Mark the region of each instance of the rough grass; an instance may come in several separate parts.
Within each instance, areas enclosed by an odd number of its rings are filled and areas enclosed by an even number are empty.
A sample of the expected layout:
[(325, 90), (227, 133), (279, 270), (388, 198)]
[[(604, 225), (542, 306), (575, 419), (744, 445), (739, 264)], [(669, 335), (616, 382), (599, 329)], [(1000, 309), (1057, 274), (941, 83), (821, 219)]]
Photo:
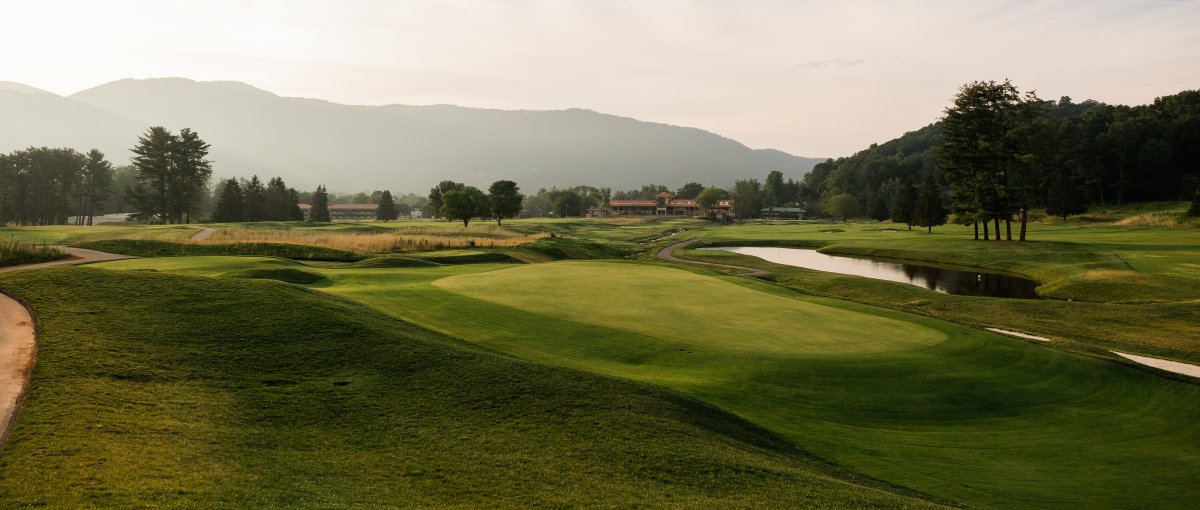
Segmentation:
[(15, 239), (0, 240), (0, 267), (5, 266), (53, 261), (65, 258), (68, 254), (57, 248), (44, 243), (38, 244), (23, 242)]
[[(781, 287), (738, 278), (699, 278), (708, 271), (684, 271), (627, 263), (571, 262), (523, 266), (485, 265), (403, 269), (321, 270), (331, 281), (320, 289), (356, 299), (396, 316), (527, 359), (660, 384), (694, 396), (740, 415), (837, 464), (973, 507), (1132, 507), (1189, 508), (1200, 495), (1193, 475), (1200, 467), (1200, 429), (1190, 426), (1200, 419), (1200, 388), (1118, 362), (1070, 354), (1036, 344), (913, 315), (797, 294)], [(104, 268), (145, 268), (156, 260), (105, 262)], [(219, 260), (186, 268), (195, 274), (224, 270)], [(847, 346), (829, 346), (828, 333), (841, 330)], [(735, 333), (711, 324), (726, 319), (738, 326)], [(790, 322), (782, 338), (777, 330), (780, 320)], [(725, 308), (730, 301), (747, 303), (744, 307)], [(478, 295), (480, 287), (502, 290)], [(946, 341), (921, 340), (927, 333)], [(770, 334), (775, 342), (757, 341)]]
[(429, 221), (416, 224), (409, 222), (385, 223), (339, 223), (323, 225), (278, 223), (262, 224), (220, 224), (215, 233), (202, 243), (278, 243), (314, 246), (363, 254), (377, 254), (465, 248), (499, 248), (514, 247), (541, 239), (549, 234), (536, 232), (522, 233), (487, 223), (476, 223), (465, 228), (459, 223)]
[[(396, 321), (363, 306), (278, 282), (194, 277), (139, 271), (116, 272), (82, 267), (17, 273), (0, 277), (0, 286), (32, 301), (41, 318), (38, 360), (24, 410), (0, 458), (0, 498), (6, 506), (93, 507), (299, 508), (358, 507), (920, 507), (929, 503), (807, 457), (770, 433), (701, 402), (646, 385), (519, 361)], [(181, 267), (196, 259), (135, 260)], [(245, 267), (245, 258), (200, 258)], [(273, 259), (254, 259), (270, 268), (291, 263)]]

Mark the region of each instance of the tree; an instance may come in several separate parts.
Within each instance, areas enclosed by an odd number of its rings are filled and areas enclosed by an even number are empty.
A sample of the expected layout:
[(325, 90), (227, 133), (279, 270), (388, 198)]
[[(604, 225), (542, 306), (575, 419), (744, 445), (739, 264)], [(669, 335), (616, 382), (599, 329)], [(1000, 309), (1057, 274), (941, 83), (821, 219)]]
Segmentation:
[(908, 225), (908, 229), (910, 230), (915, 221), (915, 210), (918, 199), (918, 192), (910, 179), (905, 179), (904, 183), (898, 192), (896, 200), (891, 211), (891, 218), (894, 223), (904, 223)]
[(443, 198), (445, 193), (452, 190), (460, 190), (465, 187), (462, 183), (458, 183), (453, 181), (444, 180), (431, 189), (428, 197), (431, 216), (436, 216), (441, 214), (443, 203)]
[(942, 203), (941, 191), (934, 177), (931, 173), (926, 179), (925, 183), (920, 192), (914, 212), (915, 219), (914, 224), (927, 227), (929, 233), (933, 232), (931, 227), (945, 225), (948, 215)]
[(520, 213), (522, 207), (524, 196), (519, 192), (519, 188), (515, 182), (507, 180), (500, 180), (494, 182), (489, 188), (489, 196), (491, 207), (491, 214), (497, 221), (497, 226), (501, 225), (502, 219), (514, 217)]
[(442, 215), (450, 219), (463, 221), (464, 227), (468, 226), (470, 220), (475, 217), (486, 218), (490, 212), (491, 208), (488, 198), (480, 189), (466, 185), (462, 190), (451, 190), (442, 194)]
[(197, 133), (185, 127), (172, 141), (170, 145), (172, 164), (173, 183), (171, 195), (173, 204), (172, 217), (173, 223), (190, 222), (190, 215), (197, 207), (205, 192), (212, 173), (211, 162), (205, 159), (211, 146), (201, 139)]
[(262, 221), (267, 219), (267, 193), (266, 188), (255, 174), (250, 180), (242, 185), (244, 201), (243, 212), (244, 221)]
[(152, 126), (144, 135), (140, 136), (136, 145), (132, 150), (135, 155), (132, 159), (133, 165), (138, 171), (136, 182), (127, 192), (129, 199), (138, 210), (148, 217), (156, 217), (163, 222), (170, 222), (171, 196), (168, 192), (172, 191), (174, 178), (171, 152), (174, 136), (171, 132), (160, 126)]
[(702, 184), (694, 182), (689, 182), (680, 187), (675, 193), (675, 198), (680, 199), (696, 199), (699, 195), (705, 188)]
[(709, 187), (701, 191), (696, 198), (697, 205), (704, 214), (711, 216), (713, 212), (719, 204), (721, 200), (728, 198), (728, 192), (724, 189), (713, 187)]
[(546, 193), (546, 197), (553, 203), (553, 211), (560, 217), (569, 217), (582, 215), (581, 204), (582, 206), (582, 198), (576, 189), (563, 189), (553, 188)]
[(231, 178), (221, 182), (220, 188), (218, 192), (216, 207), (213, 216), (213, 220), (217, 222), (238, 222), (245, 221), (244, 210), (244, 198), (241, 186), (236, 178)]
[(293, 218), (292, 209), (293, 204), (291, 191), (280, 177), (274, 177), (269, 180), (265, 190), (263, 213), (261, 219), (269, 221), (287, 221)]
[(847, 221), (850, 217), (856, 216), (859, 212), (859, 205), (854, 196), (848, 193), (842, 193), (834, 196), (827, 201), (827, 211), (836, 218), (841, 218), (843, 222)]
[(87, 153), (83, 171), (82, 189), (86, 202), (86, 208), (81, 208), (81, 216), (86, 216), (86, 222), (80, 221), (81, 224), (92, 225), (97, 201), (104, 201), (110, 193), (113, 180), (113, 167), (105, 158), (104, 154), (95, 148)]
[(760, 215), (762, 207), (761, 199), (762, 195), (759, 181), (755, 179), (749, 179), (745, 180), (736, 180), (733, 195), (735, 215), (740, 218), (754, 218)]
[(384, 190), (379, 198), (378, 205), (376, 212), (376, 220), (387, 222), (388, 221), (397, 219), (399, 214), (390, 191), (391, 190)]
[(1060, 216), (1065, 220), (1068, 215), (1082, 214), (1087, 211), (1082, 188), (1076, 186), (1064, 172), (1060, 172), (1049, 187), (1046, 205), (1047, 214)]
[(1195, 192), (1192, 201), (1191, 205), (1187, 213), (1188, 216), (1193, 217), (1200, 217), (1200, 187), (1198, 187)]
[(782, 205), (781, 199), (784, 192), (783, 173), (777, 170), (770, 171), (763, 185), (763, 192), (762, 205), (767, 208), (773, 208)]
[(320, 185), (313, 194), (311, 207), (309, 216), (309, 220), (315, 222), (331, 222), (331, 219), (328, 205), (328, 194), (324, 185)]

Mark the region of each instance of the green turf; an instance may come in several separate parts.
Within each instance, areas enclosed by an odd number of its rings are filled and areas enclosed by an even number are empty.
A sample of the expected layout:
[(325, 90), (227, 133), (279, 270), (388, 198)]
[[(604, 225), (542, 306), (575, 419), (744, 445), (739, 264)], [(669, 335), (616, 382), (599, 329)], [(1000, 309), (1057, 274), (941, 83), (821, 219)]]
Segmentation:
[[(0, 457), (0, 499), (6, 507), (183, 507), (206, 508), (463, 507), (873, 507), (928, 506), (923, 501), (809, 458), (768, 432), (695, 400), (650, 386), (512, 359), (392, 319), (361, 305), (280, 282), (186, 276), (146, 271), (116, 272), (76, 266), (0, 276), (0, 286), (30, 300), (40, 315), (38, 359), (24, 411)], [(276, 269), (293, 263), (275, 259), (211, 258), (128, 261), (126, 266), (144, 269), (156, 261), (159, 270), (245, 269), (249, 262)], [(468, 265), (396, 270), (322, 270), (334, 275), (380, 271), (464, 271)]]
[[(1081, 356), (940, 321), (828, 299), (801, 296), (780, 287), (732, 277), (701, 277), (695, 272), (626, 263), (566, 262), (523, 266), (491, 265), (397, 269), (321, 269), (331, 282), (320, 289), (365, 302), (392, 315), (523, 358), (663, 385), (693, 395), (779, 433), (797, 446), (857, 471), (974, 507), (1135, 507), (1188, 508), (1199, 497), (1200, 445), (1200, 388), (1112, 361)], [(790, 336), (771, 342), (758, 341), (783, 313), (791, 318)], [(850, 351), (831, 351), (826, 335), (833, 328), (843, 328)], [(179, 269), (199, 274), (225, 270), (218, 259)], [(154, 266), (157, 260), (105, 262), (104, 267), (133, 269)], [(711, 325), (720, 320), (740, 321), (740, 338)], [(728, 299), (747, 300), (748, 306), (731, 308), (741, 317), (726, 315)], [(655, 287), (672, 290), (640, 294)], [(495, 289), (484, 297), (477, 289)], [(851, 333), (863, 325), (866, 334)]]
[(1200, 264), (1200, 230), (1115, 226), (1033, 225), (1030, 243), (973, 241), (970, 229), (950, 225), (938, 228), (932, 236), (919, 231), (888, 232), (889, 224), (838, 224), (845, 232), (823, 233), (829, 224), (791, 223), (720, 227), (693, 234), (715, 244), (775, 244), (820, 247), (825, 252), (888, 257), (986, 268), (1031, 277), (1044, 283), (1038, 291), (1057, 299), (1036, 301), (993, 299), (945, 295), (907, 285), (776, 265), (751, 257), (721, 252), (685, 250), (675, 253), (683, 258), (764, 268), (773, 272), (775, 281), (807, 293), (844, 298), (968, 324), (1018, 330), (1059, 340), (1056, 346), (1094, 354), (1115, 350), (1200, 363)]
[(285, 257), (291, 259), (351, 262), (361, 260), (363, 256), (351, 252), (329, 248), (313, 246), (281, 243), (215, 243), (207, 244), (185, 243), (156, 240), (115, 239), (76, 243), (75, 246), (88, 249), (144, 257), (226, 255)]

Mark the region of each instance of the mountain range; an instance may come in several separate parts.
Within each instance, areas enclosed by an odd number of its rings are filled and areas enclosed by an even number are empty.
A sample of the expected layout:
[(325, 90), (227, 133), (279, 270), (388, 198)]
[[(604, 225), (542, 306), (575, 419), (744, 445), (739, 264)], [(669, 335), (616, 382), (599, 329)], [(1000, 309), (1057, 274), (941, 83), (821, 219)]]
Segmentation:
[(213, 146), (210, 153), (215, 176), (280, 176), (300, 190), (323, 184), (335, 191), (386, 189), (420, 193), (445, 178), (483, 187), (498, 179), (512, 179), (529, 192), (539, 187), (587, 185), (627, 189), (650, 183), (677, 186), (690, 181), (727, 186), (737, 178), (763, 177), (772, 169), (797, 179), (823, 159), (799, 157), (772, 149), (755, 149), (704, 130), (643, 121), (580, 109), (542, 111), (481, 109), (447, 105), (417, 106), (399, 105), (363, 106), (338, 104), (318, 99), (284, 97), (238, 82), (219, 81), (201, 82), (180, 78), (122, 79), (64, 97), (17, 83), (0, 81), (0, 153), (31, 146), (68, 146), (83, 151), (98, 147), (116, 164), (126, 164), (138, 136), (154, 124), (176, 131), (190, 127)]

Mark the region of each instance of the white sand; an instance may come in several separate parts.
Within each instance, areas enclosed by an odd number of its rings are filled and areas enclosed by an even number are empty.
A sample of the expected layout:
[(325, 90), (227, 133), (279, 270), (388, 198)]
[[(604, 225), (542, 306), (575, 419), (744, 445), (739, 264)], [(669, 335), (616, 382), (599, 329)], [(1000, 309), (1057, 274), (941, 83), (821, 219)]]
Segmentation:
[(1006, 330), (995, 328), (986, 328), (987, 330), (998, 333), (1011, 336), (1032, 340), (1040, 341), (1049, 343), (1050, 339), (1044, 337), (1032, 335)]
[(1115, 354), (1135, 362), (1170, 372), (1200, 378), (1200, 366), (1193, 365), (1179, 362), (1124, 353), (1116, 351), (1111, 351)]

